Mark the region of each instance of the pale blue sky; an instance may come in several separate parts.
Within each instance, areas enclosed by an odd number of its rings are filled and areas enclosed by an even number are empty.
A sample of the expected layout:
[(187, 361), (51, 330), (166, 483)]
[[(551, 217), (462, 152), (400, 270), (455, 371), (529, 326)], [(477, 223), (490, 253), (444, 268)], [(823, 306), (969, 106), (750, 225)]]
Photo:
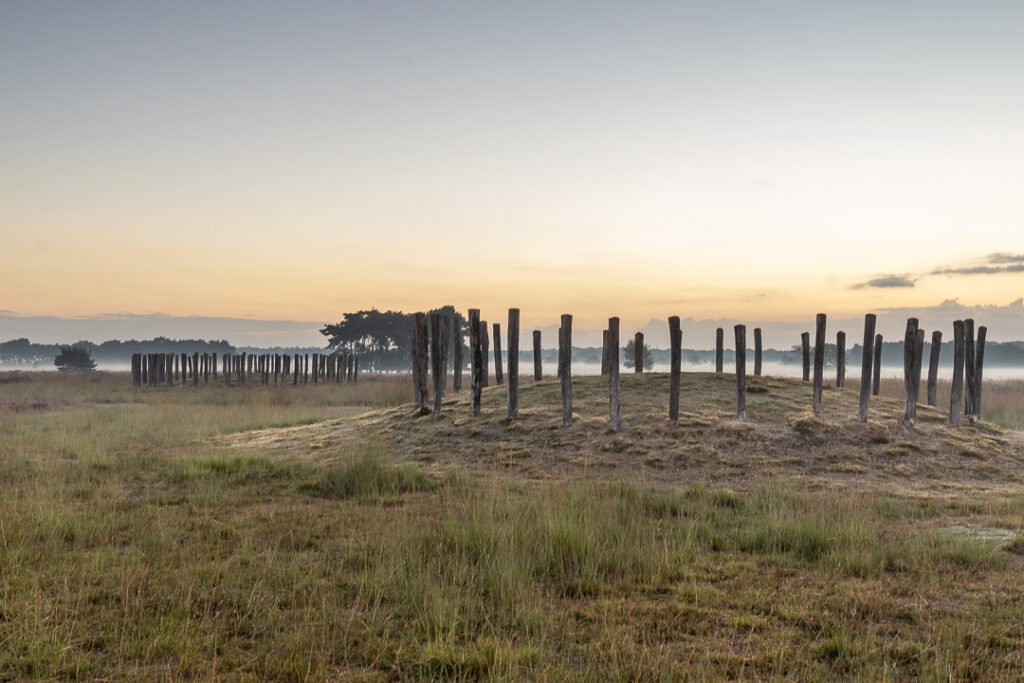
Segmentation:
[[(932, 305), (956, 297), (971, 305), (1007, 302), (1020, 296), (1023, 275), (927, 276), (934, 269), (980, 263), (992, 252), (1024, 253), (1024, 2), (881, 2), (523, 3), (15, 2), (0, 2), (0, 280), (7, 310), (40, 316), (125, 312), (333, 319), (340, 311), (371, 306), (411, 310), (448, 302), (498, 311), (513, 305), (546, 320), (568, 311), (597, 320), (627, 310), (639, 320), (676, 314), (805, 316), (817, 309), (851, 312), (885, 306)], [(914, 287), (851, 289), (886, 275), (908, 276)], [(157, 241), (169, 251), (155, 259)]]

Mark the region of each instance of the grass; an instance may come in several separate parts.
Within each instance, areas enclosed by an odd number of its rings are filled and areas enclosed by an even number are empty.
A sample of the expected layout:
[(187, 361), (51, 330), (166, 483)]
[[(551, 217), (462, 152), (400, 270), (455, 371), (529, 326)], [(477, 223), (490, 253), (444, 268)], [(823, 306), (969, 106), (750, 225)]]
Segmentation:
[[(1024, 531), (1024, 496), (1020, 490), (939, 495), (807, 485), (799, 479), (770, 475), (724, 483), (673, 485), (632, 477), (511, 477), (416, 459), (373, 420), (341, 418), (388, 402), (389, 382), (355, 393), (343, 385), (300, 389), (281, 404), (271, 390), (234, 391), (239, 405), (212, 388), (174, 392), (123, 391), (116, 376), (61, 386), (57, 377), (0, 385), (0, 401), (50, 400), (49, 408), (0, 409), (0, 679), (449, 679), (659, 680), (724, 678), (1016, 680), (1024, 673), (1024, 627), (1021, 622)], [(310, 454), (268, 446), (235, 447), (224, 436), (340, 428), (351, 421), (361, 434)], [(460, 434), (449, 422), (428, 418), (402, 424), (443, 440)], [(524, 443), (550, 438), (545, 431), (507, 428)], [(899, 448), (918, 458), (912, 434), (877, 448)], [(652, 417), (640, 425), (655, 443), (658, 429)], [(618, 455), (628, 454), (644, 442), (633, 434)], [(717, 434), (720, 450), (735, 433)], [(786, 399), (772, 388), (765, 400)]]

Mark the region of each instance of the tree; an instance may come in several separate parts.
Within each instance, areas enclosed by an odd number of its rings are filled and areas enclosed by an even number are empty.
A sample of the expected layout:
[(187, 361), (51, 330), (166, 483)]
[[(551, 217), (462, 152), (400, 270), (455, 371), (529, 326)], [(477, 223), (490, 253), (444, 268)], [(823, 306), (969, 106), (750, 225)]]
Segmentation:
[[(634, 340), (630, 339), (627, 344), (624, 351), (623, 365), (627, 368), (634, 368), (634, 363), (635, 353)], [(648, 371), (652, 370), (654, 365), (653, 355), (649, 347), (645, 344), (643, 350), (643, 368)]]
[(54, 363), (59, 371), (78, 371), (89, 372), (95, 370), (96, 364), (92, 359), (88, 349), (78, 346), (69, 346), (61, 345), (60, 352), (55, 358)]

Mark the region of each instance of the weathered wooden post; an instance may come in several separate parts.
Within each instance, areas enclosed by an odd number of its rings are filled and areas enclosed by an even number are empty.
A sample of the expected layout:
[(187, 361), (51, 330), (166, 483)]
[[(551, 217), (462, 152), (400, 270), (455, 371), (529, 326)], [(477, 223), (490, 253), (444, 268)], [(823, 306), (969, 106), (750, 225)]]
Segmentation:
[(745, 372), (746, 350), (746, 330), (745, 325), (739, 324), (734, 326), (735, 340), (736, 392), (736, 413), (737, 419), (744, 420), (746, 416), (745, 407), (745, 396), (746, 390), (745, 381), (746, 377)]
[(915, 339), (914, 374), (914, 388), (915, 420), (916, 418), (916, 406), (920, 401), (921, 380), (923, 359), (924, 333), (924, 329), (918, 328), (916, 332)]
[(484, 383), (484, 374), (486, 370), (486, 358), (481, 341), (481, 331), (485, 332), (482, 337), (486, 340), (486, 328), (481, 330), (479, 309), (470, 308), (468, 312), (469, 317), (470, 339), (471, 386), (470, 417), (478, 417), (480, 413), (482, 390)]
[(172, 354), (174, 366), (173, 371), (173, 380), (176, 384), (180, 379), (180, 375), (179, 358), (177, 353)]
[(759, 377), (762, 373), (762, 332), (761, 328), (754, 328), (754, 341), (755, 345), (754, 352), (754, 375)]
[(209, 360), (209, 354), (204, 352), (203, 357), (203, 383), (206, 384), (209, 382), (210, 365)]
[(320, 380), (321, 357), (321, 353), (314, 353), (312, 363), (312, 380), (314, 385), (318, 384)]
[(306, 353), (307, 354), (303, 354), (303, 368), (302, 373), (303, 377), (302, 382), (304, 385), (309, 383), (310, 362), (310, 354)]
[(964, 356), (965, 346), (965, 327), (963, 321), (958, 320), (953, 322), (954, 330), (954, 358), (950, 400), (949, 423), (951, 427), (959, 427), (961, 422), (961, 415), (963, 403), (963, 388), (965, 360)]
[(837, 331), (836, 354), (836, 369), (837, 367), (836, 384), (837, 388), (845, 388), (846, 360), (846, 335), (844, 331)]
[(535, 381), (542, 381), (542, 361), (541, 338), (541, 330), (533, 330), (532, 336), (533, 346), (534, 378)]
[(443, 371), (442, 354), (441, 323), (441, 314), (433, 313), (429, 315), (430, 335), (430, 347), (431, 369), (433, 384), (433, 411), (435, 415), (440, 414), (446, 378)]
[(463, 333), (462, 319), (460, 315), (456, 315), (453, 319), (453, 393), (460, 393), (462, 384), (462, 379), (464, 366)]
[(679, 409), (681, 362), (681, 339), (682, 339), (679, 316), (672, 316), (668, 319), (670, 334), (670, 386), (669, 409), (669, 420), (674, 423), (678, 421)]
[(636, 332), (634, 339), (634, 374), (642, 374), (643, 370), (644, 342), (644, 334), (641, 332)]
[[(442, 396), (447, 395), (447, 385), (449, 352), (449, 342), (452, 336), (451, 323), (451, 317), (443, 314), (440, 318), (440, 324), (441, 373), (441, 384)], [(355, 382), (355, 361), (354, 359), (352, 377)]]
[(916, 404), (914, 400), (914, 373), (916, 344), (918, 325), (918, 318), (908, 318), (906, 327), (904, 343), (904, 373), (905, 395), (905, 409), (904, 422), (911, 426), (915, 424), (916, 416)]
[(508, 311), (508, 326), (507, 333), (508, 337), (507, 352), (508, 378), (508, 420), (518, 419), (518, 371), (519, 349), (519, 309), (511, 307)]
[(927, 405), (932, 406), (937, 406), (937, 376), (941, 350), (942, 332), (937, 330), (933, 332), (931, 342), (929, 368), (927, 382)]
[(619, 373), (619, 318), (613, 317), (609, 319), (608, 332), (609, 364), (609, 388), (610, 410), (610, 427), (612, 432), (620, 432), (622, 425)]
[(149, 382), (148, 371), (148, 361), (147, 354), (140, 353), (140, 371), (141, 381), (143, 386), (148, 386)]
[(874, 354), (873, 363), (873, 395), (878, 396), (880, 393), (880, 377), (882, 361), (883, 341), (883, 336), (880, 334), (876, 334), (873, 350)]
[(813, 412), (818, 416), (823, 416), (823, 378), (826, 324), (826, 314), (820, 313), (816, 315), (816, 325), (814, 359), (813, 398)]
[(968, 422), (973, 424), (975, 412), (974, 407), (974, 399), (976, 395), (976, 352), (974, 336), (974, 319), (964, 319), (964, 326), (965, 335), (964, 346), (965, 355), (964, 357), (965, 385), (964, 398), (965, 402), (964, 413), (968, 418)]
[(602, 335), (602, 360), (601, 375), (607, 375), (609, 371), (610, 359), (608, 339), (608, 330), (604, 329)]
[(493, 323), (493, 329), (494, 347), (493, 351), (494, 355), (495, 371), (496, 385), (499, 385), (503, 384), (503, 375), (501, 353), (500, 323)]
[[(182, 352), (180, 355), (180, 376), (181, 386), (183, 387), (187, 385), (188, 377), (187, 371), (188, 365), (188, 358), (186, 353)], [(175, 354), (175, 359), (178, 360), (178, 354)]]
[[(572, 327), (572, 315), (565, 314), (561, 315), (561, 325), (559, 329), (558, 364), (557, 369), (560, 385), (562, 404), (562, 427), (569, 427), (572, 423), (572, 412), (571, 361)], [(535, 338), (539, 347), (539, 331)]]
[(141, 387), (141, 365), (139, 355), (138, 353), (131, 353), (131, 374), (133, 387)]
[(486, 321), (480, 321), (481, 328), (479, 331), (483, 362), (482, 365), (482, 387), (489, 387), (489, 367), (490, 363), (489, 342), (489, 329)]
[(715, 353), (716, 373), (720, 374), (723, 372), (724, 340), (724, 329), (720, 327), (716, 329), (716, 348)]
[(810, 373), (811, 364), (810, 359), (810, 337), (808, 331), (801, 334), (802, 362), (802, 380), (805, 382), (810, 381), (811, 374)]
[(196, 387), (199, 385), (199, 374), (198, 370), (199, 356), (199, 352), (194, 352), (192, 359), (192, 372), (193, 386)]
[(414, 334), (413, 367), (416, 377), (415, 384), (418, 388), (419, 393), (416, 402), (416, 408), (422, 413), (428, 412), (431, 406), (430, 399), (431, 389), (428, 376), (428, 341), (427, 319), (425, 313), (419, 312), (414, 315)]
[(980, 326), (977, 331), (976, 348), (975, 390), (975, 398), (973, 403), (974, 411), (974, 421), (980, 420), (984, 355), (987, 330), (987, 326)]
[(860, 380), (860, 386), (858, 420), (863, 423), (867, 421), (868, 415), (874, 351), (873, 342), (875, 332), (876, 316), (870, 313), (865, 315), (864, 335), (862, 349), (862, 368)]
[(420, 331), (419, 318), (423, 313), (416, 313), (412, 322), (411, 343), (410, 359), (411, 365), (411, 376), (413, 388), (414, 410), (419, 411), (424, 407), (423, 404), (421, 390), (421, 377), (419, 371), (419, 358), (418, 351), (420, 347), (420, 342), (419, 337)]

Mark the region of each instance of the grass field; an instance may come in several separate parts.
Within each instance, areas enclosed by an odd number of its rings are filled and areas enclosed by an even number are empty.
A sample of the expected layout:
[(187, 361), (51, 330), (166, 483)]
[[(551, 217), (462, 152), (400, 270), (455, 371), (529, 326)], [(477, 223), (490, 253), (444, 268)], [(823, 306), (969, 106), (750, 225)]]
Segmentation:
[(416, 417), (404, 403), (412, 390), (404, 378), (297, 388), (135, 390), (124, 375), (67, 376), (0, 373), (0, 678), (377, 680), (434, 679), (660, 680), (722, 678), (1017, 680), (1024, 676), (1024, 446), (1018, 432), (1024, 413), (1021, 383), (986, 384), (984, 425), (952, 432), (942, 424), (942, 411), (922, 409), (919, 428), (900, 427), (900, 401), (876, 400), (868, 426), (851, 420), (857, 389), (826, 391), (826, 420), (809, 417), (810, 389), (799, 381), (752, 379), (745, 424), (730, 419), (731, 383), (726, 377), (686, 376), (680, 426), (667, 424), (664, 376), (623, 377), (624, 432), (608, 434), (601, 378), (575, 379), (576, 417), (572, 428), (559, 429), (556, 382), (524, 383), (519, 422), (503, 420), (504, 387), (486, 390), (483, 419), (470, 420), (464, 394), (446, 399), (442, 417)]

